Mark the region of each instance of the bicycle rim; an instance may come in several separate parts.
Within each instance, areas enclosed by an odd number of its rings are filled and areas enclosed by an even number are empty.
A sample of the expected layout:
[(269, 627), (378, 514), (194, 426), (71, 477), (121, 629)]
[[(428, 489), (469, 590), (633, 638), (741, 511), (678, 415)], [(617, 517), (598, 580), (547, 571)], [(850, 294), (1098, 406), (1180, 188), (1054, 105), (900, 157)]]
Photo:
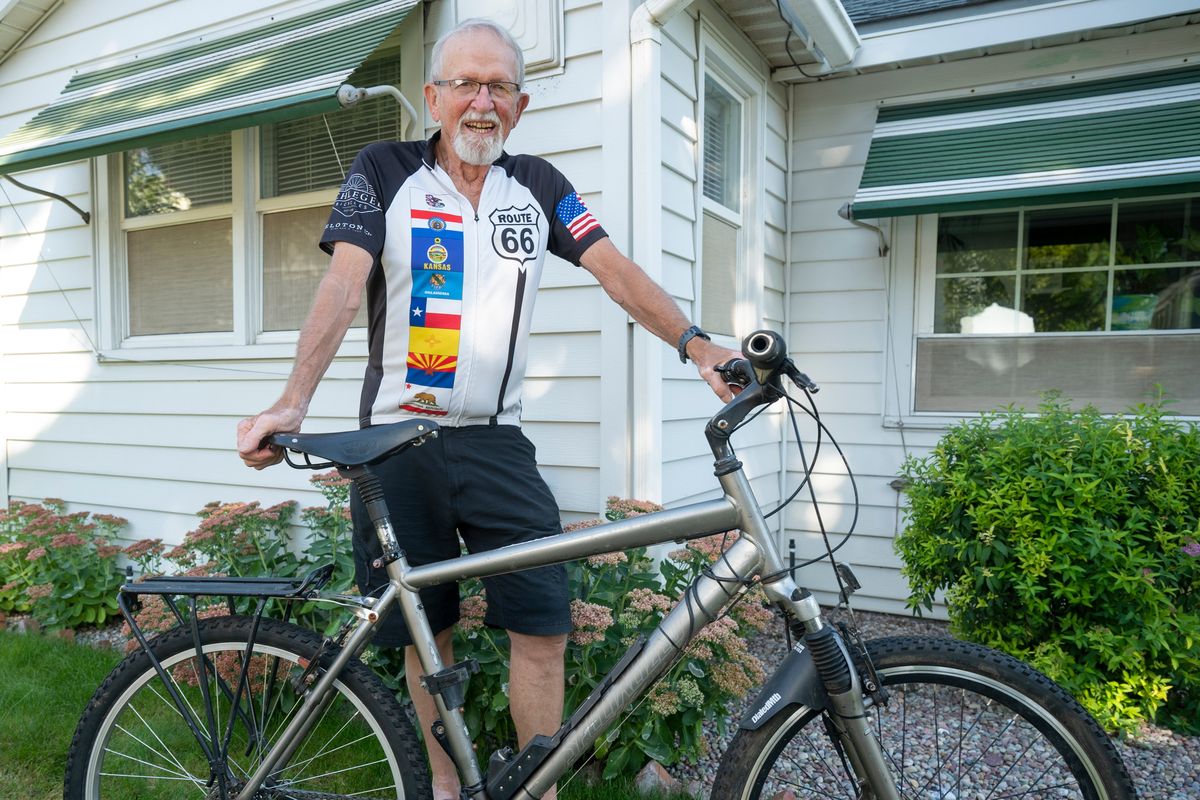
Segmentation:
[[(1083, 709), (1044, 676), (1019, 662), (984, 648), (961, 643), (922, 645), (907, 639), (870, 643), (881, 680), (891, 694), (886, 706), (867, 709), (870, 722), (904, 800), (1000, 800), (1004, 797), (1109, 800), (1136, 796), (1115, 749)], [(729, 752), (741, 767), (730, 766), (739, 789), (724, 796), (747, 799), (856, 798), (862, 796), (831, 737), (826, 716), (795, 705), (764, 730), (741, 733)]]
[[(234, 714), (233, 700), (246, 650), (244, 637), (231, 636), (202, 645), (211, 666), (203, 671), (190, 639), (178, 638), (158, 653), (165, 670), (210, 743), (214, 728), (223, 742), (233, 713), (226, 768), (220, 776), (211, 771), (209, 761), (147, 658), (143, 669), (106, 705), (89, 754), (83, 785), (86, 800), (144, 800), (222, 797), (221, 783), (228, 797), (233, 797), (304, 701), (299, 680), (314, 649), (257, 641), (250, 657), (248, 684)], [(329, 799), (337, 797), (404, 799), (406, 763), (402, 764), (389, 742), (390, 724), (379, 719), (373, 707), (381, 700), (354, 680), (335, 682), (334, 697), (289, 763), (260, 791), (263, 798)], [(209, 715), (200, 676), (204, 675), (213, 712)]]

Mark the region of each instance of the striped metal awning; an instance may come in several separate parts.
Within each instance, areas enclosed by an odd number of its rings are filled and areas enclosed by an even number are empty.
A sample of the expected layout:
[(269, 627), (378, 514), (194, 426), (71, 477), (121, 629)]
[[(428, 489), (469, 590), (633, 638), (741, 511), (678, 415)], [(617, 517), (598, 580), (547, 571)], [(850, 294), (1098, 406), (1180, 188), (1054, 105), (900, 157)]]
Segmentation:
[(0, 172), (6, 173), (113, 152), (130, 147), (204, 135), (338, 109), (337, 90), (356, 68), (373, 53), (420, 0), (348, 0), (300, 16), (278, 20), (236, 34), (198, 41), (171, 51), (75, 75), (54, 102), (0, 143)]
[(1018, 92), (880, 109), (861, 184), (852, 202), (851, 213), (857, 219), (1122, 196), (1200, 191), (1200, 66)]

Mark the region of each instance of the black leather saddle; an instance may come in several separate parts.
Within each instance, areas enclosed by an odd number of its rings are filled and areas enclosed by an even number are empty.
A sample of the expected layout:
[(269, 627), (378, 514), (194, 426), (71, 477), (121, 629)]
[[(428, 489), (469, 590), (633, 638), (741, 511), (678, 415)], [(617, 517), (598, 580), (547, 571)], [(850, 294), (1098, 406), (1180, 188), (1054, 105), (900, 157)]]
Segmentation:
[(372, 463), (420, 441), (427, 437), (437, 435), (438, 424), (430, 420), (414, 419), (351, 431), (328, 433), (277, 433), (268, 438), (270, 443), (307, 456), (304, 464), (298, 464), (289, 460), (290, 465), (302, 467), (325, 466), (312, 464), (310, 457), (316, 457), (334, 465), (350, 467)]

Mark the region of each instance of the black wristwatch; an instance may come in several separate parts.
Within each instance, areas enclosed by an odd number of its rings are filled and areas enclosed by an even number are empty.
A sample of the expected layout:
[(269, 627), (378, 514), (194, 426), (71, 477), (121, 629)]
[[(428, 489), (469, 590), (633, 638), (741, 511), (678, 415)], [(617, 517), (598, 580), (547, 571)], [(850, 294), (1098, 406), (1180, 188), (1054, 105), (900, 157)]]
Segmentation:
[(686, 349), (686, 347), (692, 338), (699, 337), (707, 341), (711, 341), (710, 336), (697, 326), (693, 325), (684, 331), (679, 340), (677, 347), (679, 356), (682, 363), (686, 363), (688, 359)]

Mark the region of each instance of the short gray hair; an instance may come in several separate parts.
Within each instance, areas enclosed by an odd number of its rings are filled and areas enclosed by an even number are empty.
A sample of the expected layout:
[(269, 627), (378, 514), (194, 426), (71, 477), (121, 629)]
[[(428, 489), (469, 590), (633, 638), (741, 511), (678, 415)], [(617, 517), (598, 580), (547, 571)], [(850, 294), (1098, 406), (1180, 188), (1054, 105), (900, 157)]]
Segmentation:
[(431, 80), (443, 79), (442, 71), (443, 51), (447, 42), (458, 34), (476, 30), (486, 30), (492, 33), (511, 49), (516, 58), (517, 66), (517, 83), (523, 86), (525, 74), (525, 64), (522, 50), (506, 28), (491, 20), (483, 18), (471, 18), (461, 22), (451, 30), (441, 35), (433, 46), (431, 56)]

